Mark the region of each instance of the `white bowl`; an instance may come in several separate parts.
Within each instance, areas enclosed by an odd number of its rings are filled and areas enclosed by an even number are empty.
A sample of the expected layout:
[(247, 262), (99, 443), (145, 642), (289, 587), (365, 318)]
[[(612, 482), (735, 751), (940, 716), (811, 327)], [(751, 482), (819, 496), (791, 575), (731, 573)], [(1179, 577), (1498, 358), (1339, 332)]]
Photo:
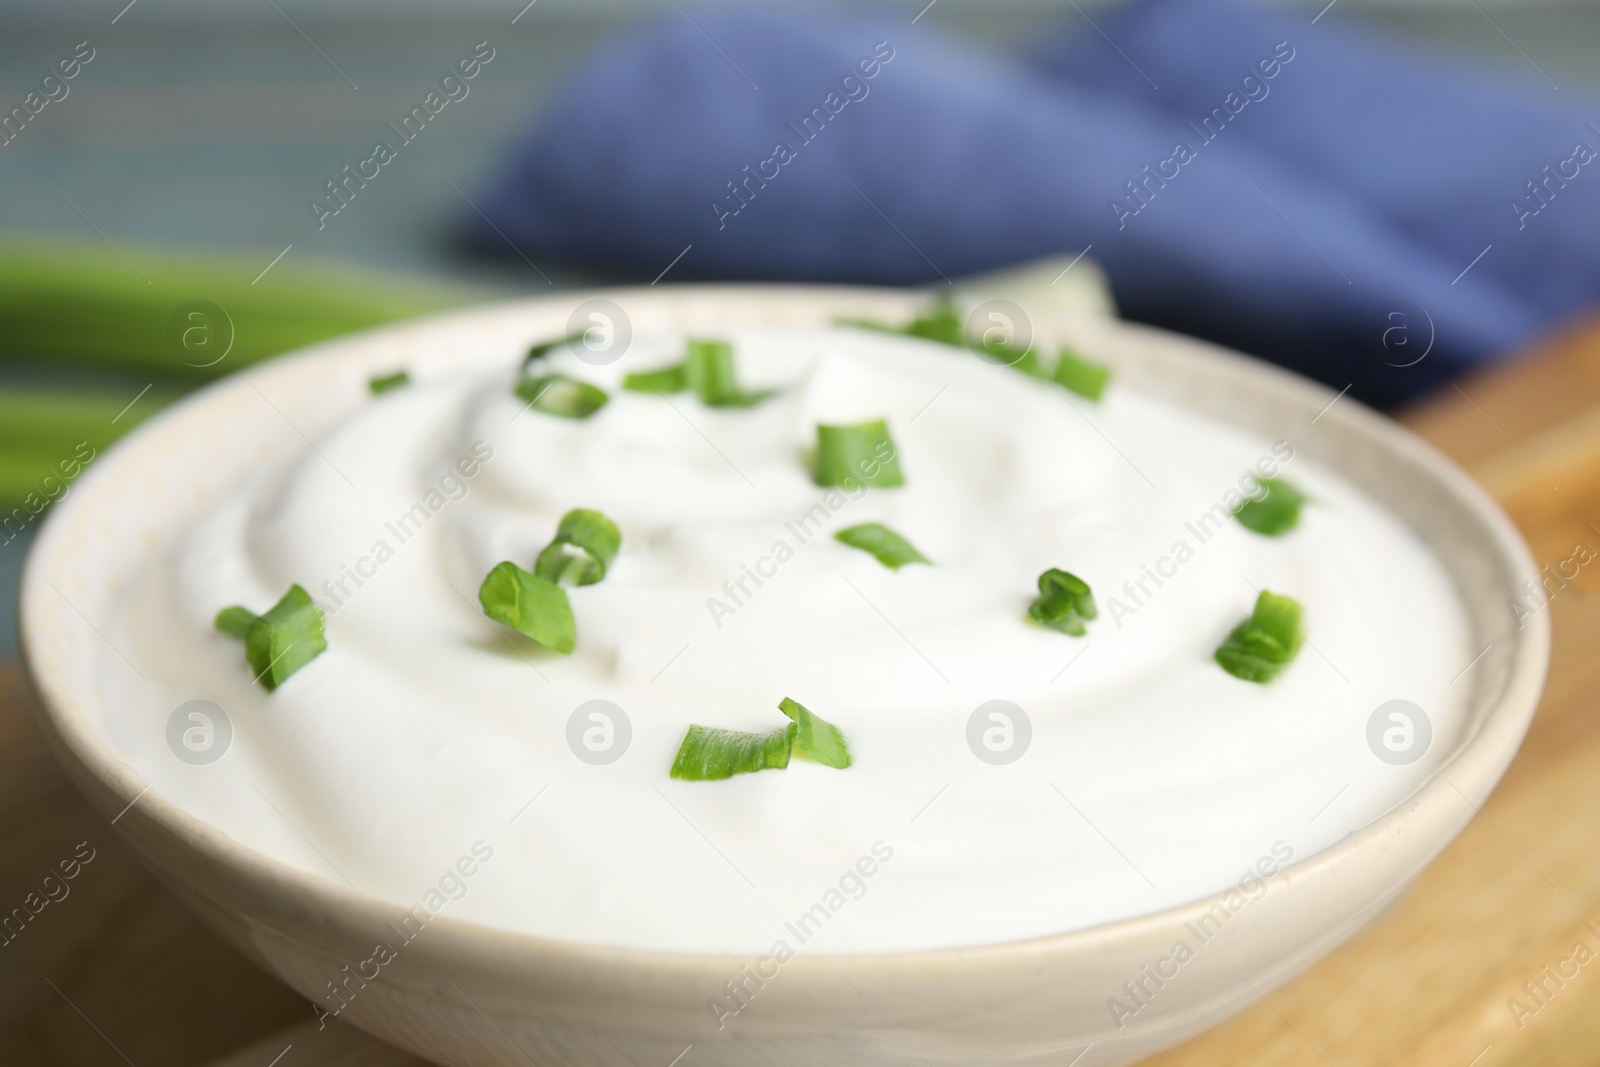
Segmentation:
[[(438, 916), (381, 976), (359, 988), (340, 1018), (422, 1056), (450, 1062), (509, 1065), (585, 1063), (666, 1067), (693, 1045), (688, 1067), (1021, 1064), (1123, 1065), (1171, 1045), (1243, 1008), (1329, 952), (1386, 906), (1469, 821), (1508, 765), (1535, 710), (1549, 653), (1547, 616), (1533, 615), (1519, 628), (1507, 604), (1538, 572), (1518, 535), (1497, 507), (1450, 462), (1389, 420), (1304, 379), (1190, 339), (1110, 320), (1035, 321), (1036, 337), (1069, 341), (1114, 365), (1118, 382), (1276, 439), (1292, 435), (1298, 451), (1360, 485), (1430, 542), (1459, 587), (1476, 647), (1489, 648), (1461, 681), (1470, 688), (1464, 737), (1436, 773), (1385, 816), (1267, 880), (1267, 889), (1120, 1030), (1105, 1002), (1211, 910), (1228, 907), (1223, 895), (1097, 928), (1013, 943), (916, 953), (795, 957), (730, 1028), (719, 1030), (706, 1004), (747, 961), (729, 956), (653, 953), (544, 940)], [(906, 319), (923, 296), (909, 292), (817, 287), (698, 286), (574, 293), (448, 314), (330, 342), (218, 383), (148, 423), (94, 463), (50, 516), (29, 556), (21, 599), (23, 649), (48, 736), (80, 787), (154, 870), (233, 944), (315, 1002), (346, 964), (368, 958), (405, 902), (381, 899), (250, 850), (152, 791), (97, 726), (118, 703), (95, 664), (109, 652), (96, 626), (139, 566), (255, 467), (281, 458), (282, 418), (312, 435), (344, 418), (350, 393), (329, 384), (390, 370), (398, 363), (442, 373), (490, 345), (499, 350), (562, 332), (579, 302), (602, 296), (626, 308), (636, 334), (737, 324), (820, 325), (839, 317)], [(261, 403), (252, 381), (279, 400), (282, 414)]]

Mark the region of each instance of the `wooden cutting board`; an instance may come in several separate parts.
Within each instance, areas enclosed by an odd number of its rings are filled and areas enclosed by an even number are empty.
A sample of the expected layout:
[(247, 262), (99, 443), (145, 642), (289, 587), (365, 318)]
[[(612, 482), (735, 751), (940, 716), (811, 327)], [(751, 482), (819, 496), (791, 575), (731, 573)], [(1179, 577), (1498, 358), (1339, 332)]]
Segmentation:
[[(1591, 1067), (1600, 1060), (1600, 815), (1600, 603), (1599, 554), (1557, 591), (1549, 606), (1556, 635), (1547, 694), (1522, 751), (1482, 813), (1379, 922), (1298, 979), (1221, 1026), (1148, 1062), (1149, 1067), (1499, 1067), (1509, 1064)], [(86, 847), (94, 856), (0, 951), (0, 1064), (12, 1067), (124, 1064), (136, 1067), (417, 1067), (418, 1061), (345, 1027), (319, 1032), (310, 1005), (247, 962), (207, 931), (133, 862), (110, 827), (83, 807), (24, 716), (15, 668), (0, 670), (0, 914), (41, 896), (44, 877)], [(1600, 323), (1563, 334), (1525, 360), (1451, 388), (1403, 420), (1461, 463), (1500, 500), (1551, 572), (1600, 550)]]

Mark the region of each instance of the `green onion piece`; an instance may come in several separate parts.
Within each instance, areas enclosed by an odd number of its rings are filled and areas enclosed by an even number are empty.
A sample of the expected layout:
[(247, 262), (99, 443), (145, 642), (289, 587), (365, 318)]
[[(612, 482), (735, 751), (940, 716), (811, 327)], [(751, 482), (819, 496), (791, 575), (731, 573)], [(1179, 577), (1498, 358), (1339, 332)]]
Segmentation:
[(379, 395), (394, 389), (407, 385), (410, 381), (408, 372), (401, 370), (388, 375), (376, 376), (370, 379), (369, 387), (372, 394)]
[(1235, 518), (1248, 529), (1265, 536), (1280, 536), (1298, 525), (1300, 506), (1307, 501), (1307, 497), (1291, 484), (1281, 479), (1262, 478), (1260, 482), (1267, 494), (1259, 499), (1247, 499), (1234, 513)]
[(766, 769), (782, 769), (788, 766), (798, 727), (796, 723), (791, 723), (771, 733), (753, 733), (691, 725), (679, 749), (670, 772), (671, 778), (688, 781), (722, 780), (737, 774), (754, 772)]
[(1039, 362), (1035, 347), (1020, 350), (1017, 346), (997, 341), (983, 341), (980, 347), (989, 360), (1034, 378), (1050, 378)]
[(886, 567), (895, 570), (908, 563), (932, 564), (909, 541), (885, 525), (877, 523), (864, 523), (835, 532), (835, 539), (848, 546), (868, 552)]
[(771, 390), (745, 394), (738, 386), (732, 348), (727, 342), (690, 340), (685, 366), (685, 379), (688, 386), (706, 406), (750, 407), (772, 395)]
[(1093, 401), (1099, 401), (1111, 376), (1108, 366), (1082, 359), (1063, 347), (1053, 375), (1055, 381), (1067, 389)]
[(222, 633), (240, 640), (245, 640), (251, 625), (259, 618), (256, 614), (241, 606), (233, 606), (222, 609), (215, 618), (215, 628)]
[(785, 697), (778, 706), (795, 724), (794, 748), (799, 750), (801, 754), (821, 764), (838, 769), (848, 768), (853, 762), (845, 737), (839, 729), (822, 719), (794, 700)]
[(479, 599), (486, 616), (512, 627), (539, 644), (564, 654), (571, 654), (575, 645), (575, 624), (566, 592), (559, 586), (508, 561), (499, 564), (488, 573), (479, 590)]
[(256, 680), (271, 692), (326, 649), (323, 614), (303, 588), (297, 584), (291, 586), (282, 599), (264, 614), (258, 616), (241, 606), (225, 607), (215, 618), (215, 627), (225, 634), (245, 641), (247, 658)]
[[(894, 327), (868, 320), (836, 319), (836, 325), (877, 332), (918, 337), (959, 348), (967, 348), (981, 353), (992, 362), (1009, 367), (1028, 376), (1048, 380), (1053, 376), (1040, 364), (1035, 347), (1024, 349), (1001, 341), (983, 340), (974, 342), (968, 338), (965, 324), (952, 299), (944, 298), (930, 311), (903, 327)], [(1074, 359), (1073, 363), (1088, 372), (1063, 371), (1057, 364), (1057, 374), (1068, 374), (1070, 379), (1056, 378), (1062, 385), (1097, 400), (1109, 375), (1103, 367)]]
[(531, 364), (543, 359), (555, 350), (573, 345), (585, 340), (586, 334), (582, 332), (530, 346), (524, 361), (524, 368)]
[(708, 407), (727, 404), (738, 398), (740, 394), (736, 379), (732, 347), (724, 341), (691, 340), (688, 345), (688, 354), (685, 364), (687, 385)]
[(559, 374), (552, 374), (535, 377), (523, 377), (513, 391), (533, 408), (547, 414), (573, 419), (584, 419), (591, 416), (607, 403), (608, 397), (604, 391), (590, 384)]
[(630, 391), (669, 394), (683, 391), (687, 386), (687, 370), (684, 364), (677, 364), (653, 371), (628, 373), (623, 379), (622, 387)]
[(533, 571), (537, 577), (556, 584), (589, 585), (601, 580), (620, 547), (621, 535), (615, 524), (600, 512), (587, 509), (574, 509), (561, 518), (555, 538), (539, 555)]
[(918, 337), (957, 347), (968, 347), (965, 324), (957, 311), (953, 300), (947, 297), (938, 301), (932, 309), (917, 317), (903, 327), (895, 327), (869, 320), (851, 319), (835, 319), (837, 325), (878, 332)]
[(632, 391), (668, 394), (690, 389), (708, 407), (751, 407), (774, 394), (771, 390), (749, 393), (741, 391), (738, 384), (732, 347), (727, 342), (712, 340), (690, 340), (686, 360), (682, 363), (652, 371), (627, 374), (622, 386)]
[(1098, 611), (1090, 588), (1086, 582), (1074, 575), (1061, 569), (1051, 568), (1040, 575), (1038, 581), (1040, 595), (1029, 607), (1028, 616), (1044, 625), (1073, 636), (1083, 636), (1086, 632), (1086, 621), (1097, 617)]
[(1275, 679), (1294, 659), (1305, 641), (1300, 626), (1303, 610), (1299, 602), (1289, 596), (1263, 591), (1258, 596), (1252, 615), (1235, 627), (1215, 653), (1215, 659), (1229, 674), (1246, 681), (1265, 683)]
[(930, 312), (914, 319), (904, 330), (910, 336), (919, 337), (957, 347), (967, 347), (966, 325), (958, 313), (952, 300), (946, 298), (940, 300)]
[(859, 484), (883, 488), (904, 485), (904, 479), (898, 465), (898, 456), (884, 420), (874, 420), (856, 425), (817, 425), (818, 440), (815, 458), (814, 481), (819, 486), (841, 486), (852, 487)]

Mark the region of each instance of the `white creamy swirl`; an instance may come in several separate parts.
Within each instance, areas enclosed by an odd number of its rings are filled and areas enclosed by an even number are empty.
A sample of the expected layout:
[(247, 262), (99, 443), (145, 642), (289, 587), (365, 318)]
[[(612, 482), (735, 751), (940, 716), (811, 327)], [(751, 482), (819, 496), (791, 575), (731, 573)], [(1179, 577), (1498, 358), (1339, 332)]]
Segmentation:
[[(1273, 443), (1113, 384), (1100, 405), (935, 344), (851, 330), (730, 330), (744, 387), (779, 390), (753, 409), (707, 408), (687, 393), (664, 398), (619, 390), (620, 375), (681, 359), (683, 337), (644, 338), (620, 364), (600, 369), (557, 355), (555, 368), (607, 388), (612, 400), (586, 421), (528, 411), (511, 391), (515, 362), (487, 359), (483, 371), (386, 392), (289, 461), (269, 466), (155, 561), (125, 601), (112, 638), (156, 684), (132, 687), (116, 738), (154, 787), (253, 847), (408, 904), (479, 839), (495, 850), (451, 914), (549, 937), (661, 950), (767, 953), (776, 941), (825, 953), (907, 950), (1023, 939), (1136, 915), (1229, 887), (1264, 855), (1303, 859), (1390, 808), (1426, 776), (1459, 735), (1461, 710), (1448, 682), (1468, 659), (1463, 616), (1444, 570), (1415, 536), (1351, 485)], [(621, 527), (622, 549), (602, 583), (570, 590), (578, 648), (562, 657), (486, 620), (476, 603), (479, 582), (502, 559), (528, 567), (572, 507), (598, 508)], [(844, 772), (805, 762), (721, 782), (674, 782), (666, 773), (690, 723), (762, 732), (782, 725), (781, 698), (796, 699), (847, 733), (856, 763)], [(294, 582), (326, 607), (328, 650), (272, 694), (252, 684), (240, 644), (211, 628), (221, 606), (269, 607)], [(1210, 657), (1263, 587), (1302, 601), (1309, 644), (1279, 680), (1261, 687), (1229, 677)], [(887, 419), (907, 485), (867, 491), (819, 490), (807, 472), (817, 424)], [(1309, 494), (1300, 527), (1281, 539), (1255, 535), (1224, 515), (1226, 499), (1258, 463)], [(172, 708), (198, 696), (226, 708), (234, 733), (229, 753), (209, 767), (174, 760), (163, 733)], [(1091, 583), (1101, 615), (1078, 640), (1026, 620), (1039, 573), (1056, 566)], [(1407, 767), (1385, 764), (1368, 751), (1366, 721), (1381, 702), (1411, 699), (1432, 717), (1433, 752)], [(967, 740), (974, 709), (997, 698), (1022, 707), (1032, 730), (1024, 755), (1002, 766), (981, 760)], [(622, 708), (632, 737), (615, 763), (586, 763), (568, 746), (568, 718), (592, 699)], [(858, 522), (885, 522), (934, 562), (893, 571), (830, 535)]]

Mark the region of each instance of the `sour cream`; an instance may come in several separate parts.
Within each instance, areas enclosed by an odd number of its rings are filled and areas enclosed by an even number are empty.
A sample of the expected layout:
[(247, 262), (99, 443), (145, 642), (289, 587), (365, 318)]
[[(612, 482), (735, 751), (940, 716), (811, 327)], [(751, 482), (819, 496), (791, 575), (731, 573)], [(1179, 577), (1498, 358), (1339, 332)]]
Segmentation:
[[(371, 398), (352, 376), (349, 419), (251, 479), (156, 557), (124, 599), (107, 633), (152, 684), (122, 684), (131, 667), (109, 654), (104, 669), (129, 699), (107, 728), (154, 789), (252, 848), (369, 892), (512, 931), (585, 943), (702, 953), (876, 953), (1003, 942), (1075, 930), (1197, 899), (1307, 858), (1392, 808), (1427, 776), (1461, 736), (1463, 692), (1449, 684), (1471, 657), (1461, 604), (1442, 565), (1409, 529), (1352, 485), (1296, 453), (1293, 440), (1269, 441), (1113, 383), (1098, 405), (943, 345), (852, 330), (729, 330), (745, 388), (779, 390), (753, 409), (708, 409), (687, 393), (664, 398), (619, 390), (621, 374), (679, 361), (683, 336), (640, 338), (620, 364), (594, 368), (563, 352), (553, 368), (606, 388), (611, 402), (586, 421), (529, 411), (512, 392), (518, 354), (487, 353), (472, 373), (429, 379)], [(570, 590), (578, 648), (561, 657), (484, 618), (476, 589), (498, 561), (531, 562), (572, 507), (598, 508), (621, 527), (622, 549), (601, 583)], [(844, 730), (855, 759), (846, 771), (806, 762), (717, 782), (676, 782), (667, 773), (690, 724), (763, 732), (781, 726), (787, 696)], [(295, 582), (325, 608), (328, 650), (271, 694), (252, 682), (241, 644), (212, 628), (224, 605), (271, 606)], [(1261, 589), (1287, 593), (1304, 604), (1307, 645), (1278, 681), (1256, 686), (1223, 673), (1211, 655)], [(817, 424), (887, 419), (906, 486), (853, 492), (815, 487), (806, 464)], [(1287, 537), (1257, 536), (1226, 514), (1252, 470), (1289, 479), (1312, 499)], [(1101, 608), (1084, 639), (1028, 622), (1038, 574), (1056, 566), (1089, 582)], [(167, 739), (174, 708), (200, 698), (222, 708), (232, 737), (214, 763), (180, 759)], [(1432, 741), (1410, 764), (1378, 758), (1368, 736), (1375, 709), (1399, 698), (1426, 710)], [(864, 521), (888, 524), (934, 562), (892, 571), (831, 535)], [(475, 874), (440, 881), (467, 854)]]

